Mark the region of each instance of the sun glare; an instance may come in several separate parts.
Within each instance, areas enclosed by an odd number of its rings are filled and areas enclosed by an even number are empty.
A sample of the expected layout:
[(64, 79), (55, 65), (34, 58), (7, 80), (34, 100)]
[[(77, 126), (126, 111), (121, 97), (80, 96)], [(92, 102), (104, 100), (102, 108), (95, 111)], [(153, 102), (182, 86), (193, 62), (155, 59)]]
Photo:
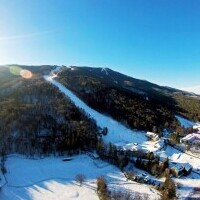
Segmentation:
[(20, 74), (23, 78), (28, 79), (32, 78), (32, 72), (28, 70), (22, 70), (21, 69)]
[(10, 73), (14, 75), (19, 76), (20, 74), (20, 70), (21, 72), (22, 68), (17, 66), (11, 66), (10, 69)]
[(28, 79), (32, 78), (33, 75), (31, 71), (20, 68), (22, 67), (16, 66), (11, 66), (10, 69), (10, 73), (14, 75), (24, 77), (22, 78)]

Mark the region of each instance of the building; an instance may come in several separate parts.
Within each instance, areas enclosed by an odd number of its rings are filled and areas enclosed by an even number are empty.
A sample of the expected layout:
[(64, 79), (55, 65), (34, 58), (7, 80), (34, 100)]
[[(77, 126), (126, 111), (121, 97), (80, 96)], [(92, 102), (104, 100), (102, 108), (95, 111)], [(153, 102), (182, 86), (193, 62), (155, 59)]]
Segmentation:
[(146, 137), (152, 140), (156, 141), (160, 138), (159, 137), (156, 133), (151, 132), (147, 132), (145, 135)]
[(190, 145), (194, 144), (198, 144), (199, 143), (200, 145), (200, 134), (198, 133), (193, 133), (189, 134), (181, 139), (180, 142), (183, 143)]
[(194, 129), (195, 129), (199, 131), (200, 131), (200, 124), (198, 123), (194, 125), (193, 128)]
[(172, 169), (170, 169), (173, 176), (175, 177), (179, 177), (183, 175), (184, 173), (184, 168), (182, 164), (178, 163), (174, 163), (174, 165), (170, 168)]
[(173, 176), (175, 177), (179, 177), (183, 175), (187, 175), (186, 176), (190, 174), (192, 171), (193, 167), (188, 163), (173, 163), (173, 165), (170, 169)]
[(188, 163), (185, 163), (183, 164), (184, 168), (184, 175), (189, 175), (192, 171), (193, 167)]

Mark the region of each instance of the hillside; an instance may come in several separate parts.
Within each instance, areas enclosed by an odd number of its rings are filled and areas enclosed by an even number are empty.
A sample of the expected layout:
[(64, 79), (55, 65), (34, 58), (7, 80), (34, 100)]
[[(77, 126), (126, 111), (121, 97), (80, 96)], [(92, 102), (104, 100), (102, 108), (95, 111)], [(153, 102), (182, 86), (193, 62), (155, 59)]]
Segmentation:
[(143, 130), (152, 130), (156, 128), (159, 133), (164, 127), (175, 128), (178, 124), (174, 116), (175, 114), (179, 114), (191, 119), (199, 120), (200, 113), (200, 109), (199, 97), (194, 98), (190, 93), (167, 87), (163, 87), (149, 82), (132, 78), (107, 68), (101, 68), (79, 67), (72, 66), (63, 70), (58, 76), (59, 81), (73, 91), (91, 107), (101, 112), (111, 116), (115, 119), (122, 122), (132, 128), (135, 128)]
[[(46, 154), (51, 153), (56, 151), (62, 153), (66, 151), (72, 152), (96, 147), (98, 129), (94, 121), (82, 111), (76, 107), (70, 100), (65, 97), (51, 85), (44, 80), (42, 75), (47, 72), (49, 73), (53, 66), (30, 67), (20, 66), (20, 69), (29, 70), (32, 72), (32, 76), (29, 80), (24, 78), (18, 74), (13, 72), (13, 68), (7, 67), (1, 67), (1, 73), (0, 106), (1, 106), (0, 113), (0, 144), (2, 151), (6, 151), (7, 153), (16, 152), (32, 155), (33, 153)], [(15, 72), (18, 71), (19, 66), (14, 68)]]

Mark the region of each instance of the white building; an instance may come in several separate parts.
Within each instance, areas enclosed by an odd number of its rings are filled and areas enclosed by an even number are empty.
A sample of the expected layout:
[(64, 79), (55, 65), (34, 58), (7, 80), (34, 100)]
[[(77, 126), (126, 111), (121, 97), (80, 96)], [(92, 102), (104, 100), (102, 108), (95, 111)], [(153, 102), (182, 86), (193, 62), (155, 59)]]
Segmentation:
[(193, 128), (193, 129), (197, 129), (200, 133), (200, 124), (198, 123), (194, 125)]
[(155, 133), (151, 132), (147, 132), (145, 135), (146, 137), (150, 139), (155, 141), (159, 139), (159, 136)]
[(190, 145), (200, 143), (200, 134), (198, 133), (190, 133), (192, 134), (188, 134), (188, 135), (184, 137), (180, 140), (182, 144), (183, 143), (190, 144)]

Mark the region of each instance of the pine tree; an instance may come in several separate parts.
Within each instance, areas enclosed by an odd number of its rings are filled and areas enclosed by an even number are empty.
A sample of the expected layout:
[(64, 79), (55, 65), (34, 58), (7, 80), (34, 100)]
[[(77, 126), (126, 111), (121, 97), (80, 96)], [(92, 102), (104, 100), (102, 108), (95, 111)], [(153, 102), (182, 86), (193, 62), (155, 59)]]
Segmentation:
[(99, 196), (100, 199), (103, 200), (107, 200), (108, 198), (108, 194), (107, 185), (106, 181), (104, 177), (98, 177), (97, 180), (97, 192)]
[(170, 200), (176, 198), (176, 186), (174, 182), (170, 177), (168, 174), (164, 183), (163, 198), (163, 200)]

